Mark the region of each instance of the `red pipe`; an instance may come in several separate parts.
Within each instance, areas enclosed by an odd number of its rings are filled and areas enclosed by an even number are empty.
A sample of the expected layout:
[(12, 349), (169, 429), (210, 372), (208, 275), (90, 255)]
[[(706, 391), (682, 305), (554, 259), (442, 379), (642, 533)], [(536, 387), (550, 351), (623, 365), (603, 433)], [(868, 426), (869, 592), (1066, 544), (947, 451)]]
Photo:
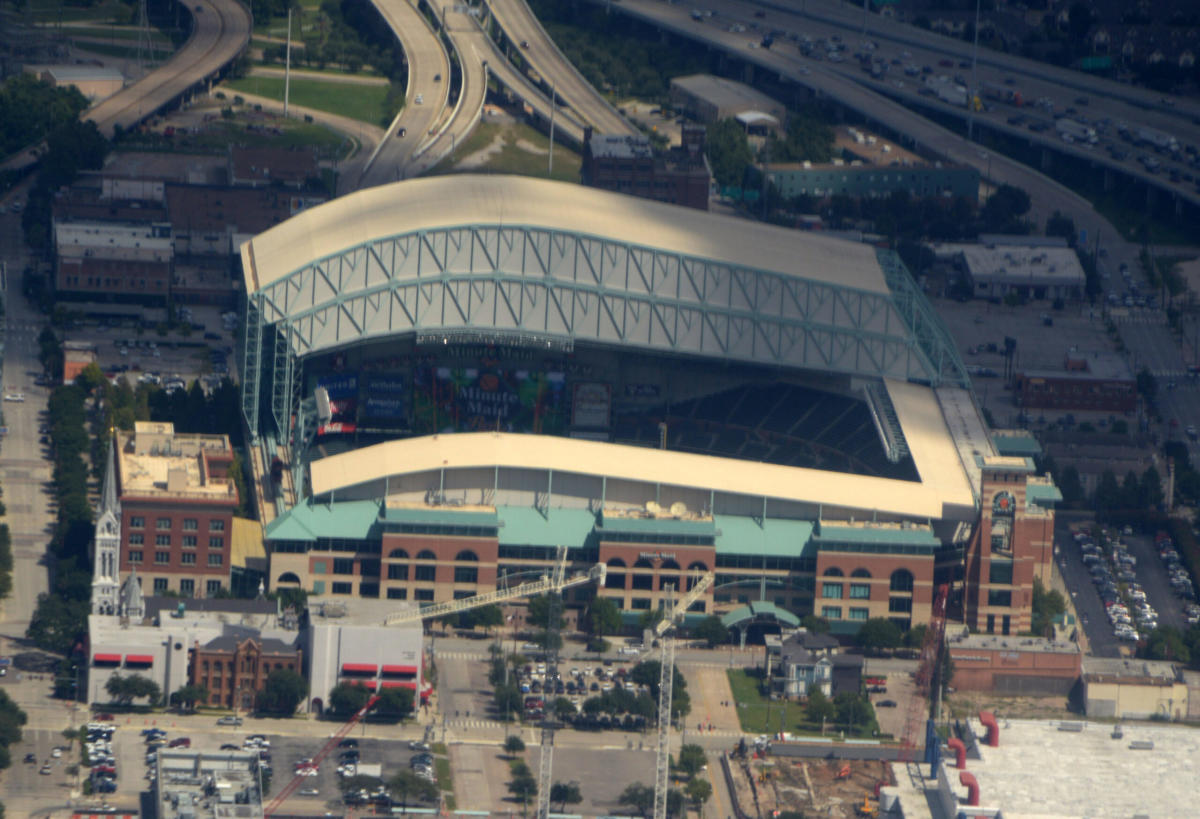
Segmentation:
[(959, 777), (960, 784), (968, 789), (967, 806), (978, 807), (980, 804), (980, 788), (978, 782), (972, 773), (965, 771), (961, 771)]
[(959, 738), (950, 738), (947, 743), (949, 747), (955, 751), (956, 757), (955, 768), (962, 770), (966, 768), (966, 753), (965, 744)]
[(980, 711), (978, 715), (980, 721), (988, 730), (986, 741), (990, 747), (999, 747), (999, 727), (996, 718), (992, 712), (988, 711)]

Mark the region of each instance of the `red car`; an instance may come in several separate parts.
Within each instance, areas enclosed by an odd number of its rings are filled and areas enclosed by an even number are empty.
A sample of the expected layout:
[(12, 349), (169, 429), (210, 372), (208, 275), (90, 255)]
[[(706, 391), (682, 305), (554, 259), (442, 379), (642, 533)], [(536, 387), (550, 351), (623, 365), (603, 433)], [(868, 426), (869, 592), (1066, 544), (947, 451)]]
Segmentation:
[(168, 748), (190, 748), (191, 742), (190, 738), (186, 737), (181, 737), (170, 741), (168, 744)]
[(115, 719), (113, 714), (109, 713), (100, 713), (95, 715), (94, 719), (97, 721), (112, 721)]

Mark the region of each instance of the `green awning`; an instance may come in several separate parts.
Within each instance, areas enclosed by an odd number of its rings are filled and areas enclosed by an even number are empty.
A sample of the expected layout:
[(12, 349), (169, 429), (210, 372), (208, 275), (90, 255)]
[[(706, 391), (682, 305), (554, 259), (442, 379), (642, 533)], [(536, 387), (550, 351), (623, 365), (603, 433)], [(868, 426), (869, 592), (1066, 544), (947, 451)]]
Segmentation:
[(378, 524), (380, 515), (380, 503), (376, 501), (357, 501), (326, 503), (314, 502), (310, 500), (294, 507), (266, 526), (265, 537), (268, 541), (314, 541), (318, 538), (367, 539)]
[(779, 623), (791, 627), (799, 627), (800, 619), (794, 614), (767, 601), (756, 601), (733, 610), (722, 616), (722, 623), (727, 627), (739, 626), (748, 621), (773, 619)]
[(450, 507), (438, 506), (440, 507), (385, 507), (382, 518), (388, 523), (397, 523), (436, 526), (455, 526), (494, 527), (498, 526), (498, 517), (494, 511), (463, 510)]
[(803, 552), (810, 542), (814, 527), (811, 521), (769, 518), (764, 521), (750, 517), (726, 515), (715, 515), (717, 534), (715, 544), (719, 555), (742, 555), (797, 558), (805, 556)]
[(546, 547), (566, 546), (570, 549), (583, 548), (596, 525), (596, 514), (586, 509), (551, 508), (545, 512), (529, 507), (499, 506), (496, 511), (500, 522), (499, 540), (501, 544)]
[(715, 535), (716, 527), (712, 520), (691, 520), (668, 517), (625, 517), (602, 513), (600, 523), (601, 533), (616, 532), (640, 535), (711, 536)]

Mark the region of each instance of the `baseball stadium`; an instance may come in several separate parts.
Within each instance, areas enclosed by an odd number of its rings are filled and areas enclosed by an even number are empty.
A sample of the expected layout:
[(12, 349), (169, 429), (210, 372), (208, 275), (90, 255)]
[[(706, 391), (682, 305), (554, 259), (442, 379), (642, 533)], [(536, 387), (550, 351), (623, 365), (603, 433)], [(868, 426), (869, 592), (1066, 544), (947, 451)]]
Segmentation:
[(862, 244), (573, 185), (522, 177), (458, 175), (404, 181), (355, 193), (304, 212), (245, 243), (241, 249), (247, 308), (243, 352), (243, 410), (254, 448), (272, 587), (301, 587), (320, 599), (372, 598), (431, 603), (470, 597), (563, 568), (606, 567), (602, 585), (568, 589), (567, 605), (578, 607), (596, 593), (612, 598), (631, 624), (703, 573), (715, 573), (714, 584), (691, 608), (693, 618), (718, 614), (745, 639), (817, 614), (848, 635), (870, 618), (885, 617), (906, 628), (929, 621), (936, 587), (951, 588), (951, 607), (980, 630), (1008, 633), (1028, 628), (1031, 580), (1048, 568), (1057, 490), (1026, 455), (1009, 451), (986, 429), (953, 341), (895, 253)]

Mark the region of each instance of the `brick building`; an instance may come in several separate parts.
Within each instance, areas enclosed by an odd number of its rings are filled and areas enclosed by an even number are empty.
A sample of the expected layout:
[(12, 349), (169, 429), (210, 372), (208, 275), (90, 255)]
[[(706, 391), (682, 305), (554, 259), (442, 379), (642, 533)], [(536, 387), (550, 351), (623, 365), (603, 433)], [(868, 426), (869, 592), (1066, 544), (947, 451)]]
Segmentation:
[(1088, 353), (1074, 352), (1067, 357), (1062, 370), (1029, 370), (1016, 373), (1013, 391), (1014, 402), (1022, 408), (1131, 413), (1137, 408), (1136, 379), (1127, 361), (1116, 353), (1102, 351)]
[(209, 705), (248, 709), (254, 708), (255, 695), (264, 688), (267, 677), (275, 670), (285, 670), (302, 673), (303, 665), (303, 651), (296, 643), (262, 635), (256, 630), (232, 630), (203, 644), (198, 640), (194, 643), (190, 658), (190, 684), (205, 686), (210, 693)]
[(961, 690), (990, 691), (1014, 695), (1061, 695), (1069, 693), (1080, 677), (1083, 654), (1078, 644), (1070, 641), (1055, 641), (1042, 638), (1005, 636), (986, 634), (968, 634), (961, 628), (948, 630), (946, 639), (948, 651), (954, 667), (953, 686)]
[(982, 500), (981, 518), (968, 545), (966, 554), (964, 615), (966, 624), (974, 631), (1006, 635), (1028, 632), (1031, 627), (1033, 586), (1035, 577), (1048, 585), (1053, 558), (1054, 504), (1061, 501), (1062, 495), (1049, 478), (1037, 476), (1032, 458), (1012, 456), (976, 456), (982, 478)]
[(117, 432), (116, 461), (117, 494), (119, 499), (119, 563), (122, 574), (136, 567), (153, 594), (175, 591), (185, 597), (209, 596), (229, 587), (232, 517), (239, 502), (238, 492), (230, 473), (234, 454), (227, 435), (176, 434), (171, 423), (137, 422), (133, 432)]
[(704, 151), (705, 130), (702, 126), (683, 126), (682, 145), (663, 153), (656, 153), (647, 136), (593, 135), (589, 129), (585, 131), (582, 175), (584, 185), (707, 211), (711, 174)]

